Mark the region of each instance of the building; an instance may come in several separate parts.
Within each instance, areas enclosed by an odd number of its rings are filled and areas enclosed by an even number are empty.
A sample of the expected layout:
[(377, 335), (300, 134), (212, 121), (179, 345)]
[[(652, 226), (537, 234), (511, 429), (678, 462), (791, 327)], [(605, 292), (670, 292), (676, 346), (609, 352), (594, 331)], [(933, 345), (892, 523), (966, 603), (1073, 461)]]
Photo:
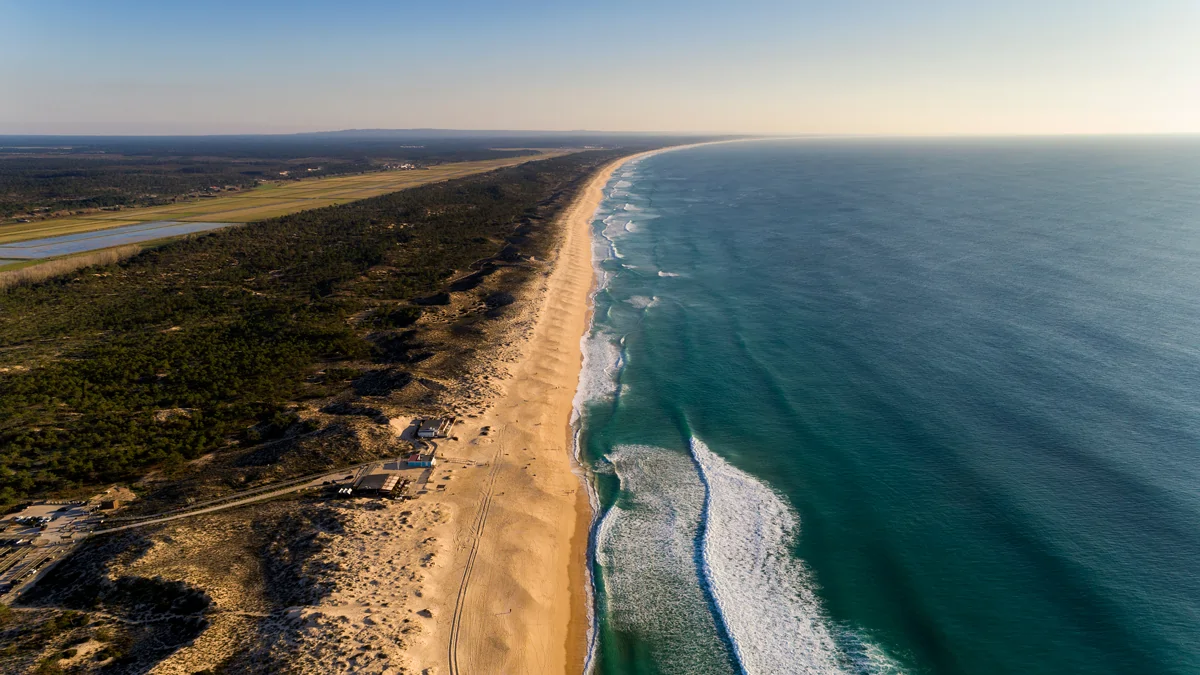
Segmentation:
[(430, 468), (436, 465), (436, 458), (433, 453), (427, 454), (413, 453), (407, 457), (406, 462), (407, 466), (411, 468)]
[(448, 435), (453, 423), (453, 418), (427, 418), (420, 422), (416, 435), (420, 438), (443, 438)]
[(354, 492), (359, 493), (370, 493), (382, 496), (390, 496), (396, 488), (400, 481), (400, 476), (395, 474), (381, 473), (370, 474), (359, 479), (354, 488)]

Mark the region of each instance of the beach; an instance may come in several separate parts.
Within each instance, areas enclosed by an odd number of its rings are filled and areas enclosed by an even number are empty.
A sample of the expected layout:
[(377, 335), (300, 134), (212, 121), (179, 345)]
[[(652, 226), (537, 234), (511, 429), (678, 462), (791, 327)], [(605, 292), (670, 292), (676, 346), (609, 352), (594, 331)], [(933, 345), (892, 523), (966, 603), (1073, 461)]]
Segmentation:
[[(593, 515), (583, 475), (575, 461), (572, 416), (582, 363), (581, 341), (589, 325), (595, 275), (590, 227), (613, 171), (632, 156), (604, 165), (589, 177), (555, 221), (551, 259), (528, 261), (532, 273), (509, 313), (491, 323), (485, 349), (471, 359), (470, 373), (438, 395), (439, 404), (455, 409), (458, 419), (448, 437), (436, 440), (439, 461), (433, 468), (404, 474), (415, 481), (414, 499), (403, 501), (357, 499), (334, 501), (324, 507), (330, 531), (317, 534), (307, 567), (324, 590), (307, 603), (290, 607), (269, 640), (258, 642), (254, 650), (263, 657), (289, 661), (296, 672), (445, 673), (582, 673), (588, 656), (590, 586), (587, 576), (589, 533)], [(158, 665), (156, 673), (185, 673), (221, 660), (248, 631), (233, 614), (221, 613), (220, 627)], [(222, 610), (261, 612), (261, 608), (221, 598)], [(411, 418), (395, 410), (390, 434), (399, 434)]]
[[(581, 673), (588, 658), (591, 587), (587, 578), (589, 534), (593, 516), (583, 474), (575, 461), (572, 415), (583, 359), (580, 343), (589, 325), (595, 277), (590, 226), (614, 170), (638, 154), (609, 162), (590, 177), (556, 222), (556, 251), (552, 260), (530, 261), (541, 270), (526, 285), (511, 314), (497, 324), (486, 354), (462, 391), (444, 393), (445, 400), (463, 411), (449, 438), (437, 440), (439, 463), (417, 479), (416, 499), (402, 502), (350, 500), (332, 505), (332, 516), (342, 524), (339, 535), (324, 537), (312, 564), (329, 590), (318, 602), (291, 610), (287, 620), (299, 629), (265, 649), (290, 657), (298, 672), (453, 673)], [(188, 672), (198, 653), (221, 649), (202, 640), (159, 669), (163, 672)]]
[(410, 610), (418, 604), (431, 615), (407, 649), (407, 661), (419, 671), (461, 673), (531, 673), (582, 672), (586, 654), (589, 588), (584, 575), (591, 509), (572, 455), (573, 433), (569, 423), (582, 360), (579, 344), (589, 322), (589, 295), (594, 281), (589, 226), (613, 170), (629, 157), (608, 164), (593, 176), (561, 218), (561, 244), (550, 272), (529, 293), (524, 337), (519, 339), (490, 410), (456, 429), (457, 441), (443, 445), (445, 455), (477, 462), (475, 466), (453, 469), (448, 487), (437, 495), (446, 518), (429, 526), (427, 537), (439, 541), (438, 563), (425, 569), (421, 602), (410, 597)]

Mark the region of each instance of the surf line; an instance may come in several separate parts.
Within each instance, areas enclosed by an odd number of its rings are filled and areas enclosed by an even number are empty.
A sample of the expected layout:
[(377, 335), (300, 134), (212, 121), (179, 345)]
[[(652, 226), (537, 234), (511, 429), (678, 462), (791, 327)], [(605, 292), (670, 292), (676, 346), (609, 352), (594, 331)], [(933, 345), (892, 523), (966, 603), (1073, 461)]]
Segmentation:
[[(583, 439), (585, 424), (585, 408), (591, 402), (617, 393), (619, 388), (618, 380), (624, 357), (619, 350), (611, 361), (601, 358), (612, 354), (614, 346), (607, 335), (596, 334), (596, 297), (605, 292), (614, 275), (606, 272), (601, 265), (603, 259), (592, 246), (593, 286), (588, 297), (589, 320), (587, 329), (580, 340), (582, 365), (572, 410), (571, 421), (575, 469), (586, 490), (591, 511), (585, 559), (585, 589), (588, 625), (584, 669), (585, 675), (594, 674), (599, 645), (599, 619), (596, 606), (597, 585), (593, 571), (596, 563), (597, 532), (603, 520), (602, 507), (594, 478), (583, 455)], [(597, 217), (607, 206), (612, 197), (606, 187), (605, 194), (589, 224), (589, 241), (596, 244), (598, 238), (608, 239), (596, 225)], [(639, 161), (648, 154), (630, 156), (614, 169), (609, 182), (624, 180), (617, 174), (630, 165)], [(610, 247), (606, 247), (611, 259), (615, 258), (615, 244), (609, 239)], [(609, 386), (601, 390), (598, 380), (607, 379)], [(600, 222), (606, 226), (612, 218), (611, 214)], [(597, 368), (601, 368), (603, 373), (596, 373)]]
[(593, 571), (595, 567), (598, 530), (603, 520), (600, 501), (593, 474), (583, 455), (583, 441), (585, 426), (585, 407), (594, 400), (619, 393), (619, 377), (624, 361), (622, 343), (614, 363), (603, 367), (613, 389), (611, 393), (597, 394), (594, 372), (600, 345), (595, 343), (607, 342), (611, 335), (596, 333), (596, 299), (599, 293), (605, 292), (615, 274), (610, 274), (601, 267), (602, 260), (619, 258), (614, 242), (596, 227), (599, 214), (608, 209), (610, 216), (598, 221), (607, 226), (611, 218), (612, 202), (621, 197), (617, 183), (628, 182), (628, 188), (636, 185), (636, 176), (624, 174), (627, 169), (654, 155), (701, 146), (745, 141), (751, 139), (739, 139), (731, 141), (717, 141), (668, 147), (637, 154), (623, 159), (614, 169), (603, 191), (604, 196), (590, 222), (590, 238), (593, 243), (599, 243), (599, 239), (607, 240), (609, 257), (603, 259), (593, 246), (592, 260), (594, 275), (593, 289), (589, 296), (589, 326), (579, 342), (583, 362), (573, 407), (571, 421), (575, 469), (586, 489), (592, 512), (589, 527), (585, 575), (588, 620), (587, 645), (584, 667), (584, 675), (591, 675), (595, 671), (599, 637), (599, 618), (596, 611), (597, 586)]

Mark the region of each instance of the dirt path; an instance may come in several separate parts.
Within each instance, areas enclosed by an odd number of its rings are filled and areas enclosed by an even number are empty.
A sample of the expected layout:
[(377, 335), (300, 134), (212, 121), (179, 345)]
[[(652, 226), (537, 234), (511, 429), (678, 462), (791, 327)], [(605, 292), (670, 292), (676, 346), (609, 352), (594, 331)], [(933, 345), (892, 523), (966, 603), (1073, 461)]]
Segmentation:
[(458, 658), (458, 649), (461, 632), (462, 617), (472, 572), (474, 568), (492, 500), (495, 492), (496, 476), (500, 467), (503, 446), (498, 446), (492, 460), (492, 466), (486, 479), (481, 504), (475, 519), (473, 528), (474, 534), (453, 610), (448, 651), (449, 672), (453, 675), (458, 675), (462, 672), (459, 667)]

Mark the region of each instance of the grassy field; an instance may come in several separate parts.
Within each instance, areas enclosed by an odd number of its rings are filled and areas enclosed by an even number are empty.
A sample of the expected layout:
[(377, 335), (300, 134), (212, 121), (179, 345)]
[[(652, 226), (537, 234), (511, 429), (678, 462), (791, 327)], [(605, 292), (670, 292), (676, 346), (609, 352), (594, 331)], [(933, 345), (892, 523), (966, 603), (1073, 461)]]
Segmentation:
[(564, 154), (568, 151), (551, 151), (538, 155), (437, 165), (426, 169), (379, 172), (317, 179), (272, 183), (242, 192), (161, 206), (97, 213), (0, 226), (0, 244), (100, 230), (139, 223), (165, 220), (244, 223), (272, 218), (305, 210), (346, 203), (435, 182), (453, 179), (534, 160), (545, 159)]

